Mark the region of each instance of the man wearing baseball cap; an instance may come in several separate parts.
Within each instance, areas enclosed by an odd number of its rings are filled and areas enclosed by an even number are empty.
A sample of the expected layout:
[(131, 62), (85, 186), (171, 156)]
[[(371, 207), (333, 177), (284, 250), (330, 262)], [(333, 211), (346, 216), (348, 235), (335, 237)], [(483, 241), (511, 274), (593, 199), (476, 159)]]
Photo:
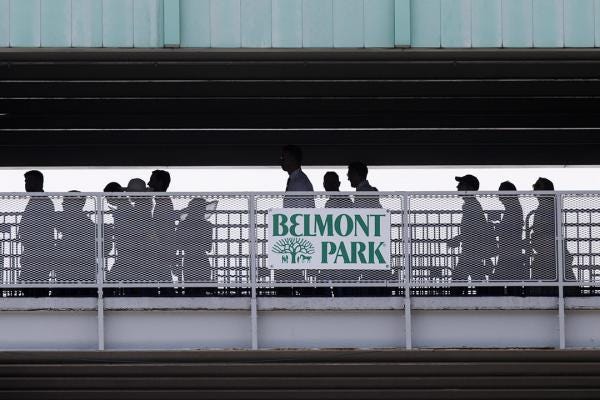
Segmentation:
[[(463, 195), (462, 218), (459, 234), (448, 241), (448, 247), (457, 249), (461, 248), (460, 256), (452, 272), (452, 281), (468, 281), (469, 277), (473, 281), (484, 281), (487, 275), (491, 274), (491, 264), (489, 258), (497, 256), (497, 241), (491, 224), (487, 221), (481, 205), (475, 196), (471, 195)], [(476, 191), (480, 188), (478, 179), (472, 175), (466, 175), (461, 177), (454, 177), (458, 183), (457, 187), (458, 191)], [(455, 294), (464, 294), (464, 288), (454, 290)]]

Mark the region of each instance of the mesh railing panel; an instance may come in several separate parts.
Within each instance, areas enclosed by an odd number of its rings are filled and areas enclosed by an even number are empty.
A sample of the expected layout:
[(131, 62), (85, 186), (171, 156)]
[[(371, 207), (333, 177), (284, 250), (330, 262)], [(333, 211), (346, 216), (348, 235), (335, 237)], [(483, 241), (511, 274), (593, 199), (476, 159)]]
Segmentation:
[(555, 281), (557, 276), (555, 240), (555, 209), (553, 196), (513, 195), (500, 196), (494, 195), (434, 195), (427, 194), (409, 196), (409, 223), (411, 235), (411, 280), (436, 283), (453, 282), (522, 281)]
[[(86, 194), (18, 195), (0, 197), (0, 234), (3, 255), (2, 284), (95, 284), (98, 258), (102, 263), (105, 283), (111, 286), (143, 284), (194, 285), (217, 287), (250, 287), (250, 199), (254, 200), (256, 227), (256, 279), (259, 287), (290, 286), (398, 285), (404, 280), (403, 229), (403, 198), (408, 195), (411, 274), (413, 282), (439, 284), (455, 282), (548, 282), (557, 280), (557, 249), (562, 251), (566, 282), (598, 282), (600, 273), (600, 194), (561, 194), (564, 241), (561, 250), (556, 247), (555, 196), (545, 194), (527, 194), (513, 195), (483, 194), (465, 196), (460, 194), (387, 194), (373, 193), (331, 196), (323, 192), (311, 196), (288, 194), (216, 194), (164, 196), (115, 195), (106, 197)], [(390, 270), (349, 269), (269, 269), (267, 246), (267, 222), (270, 208), (308, 208), (316, 209), (375, 208), (390, 211)], [(99, 242), (104, 258), (99, 257)]]
[(97, 260), (96, 235), (96, 198), (80, 195), (66, 196), (0, 196), (0, 236), (2, 243), (2, 284), (24, 283), (47, 284), (59, 283), (64, 284), (90, 284), (96, 282)]
[[(404, 278), (404, 268), (402, 232), (403, 195), (374, 194), (348, 196), (344, 195), (330, 196), (322, 194), (316, 194), (312, 196), (288, 195), (257, 195), (255, 200), (257, 239), (257, 284), (263, 287), (276, 286), (280, 284), (304, 284), (318, 286), (342, 286), (346, 284), (383, 284), (396, 287)], [(336, 270), (314, 269), (269, 269), (267, 244), (268, 218), (269, 210), (280, 208), (328, 208), (332, 209), (355, 208), (367, 209), (374, 208), (382, 208), (390, 212), (390, 270), (342, 269)]]
[(600, 194), (574, 194), (563, 196), (563, 236), (565, 245), (563, 253), (564, 257), (565, 281), (577, 281), (588, 283), (600, 281)]
[(110, 283), (162, 283), (171, 284), (200, 283), (212, 286), (244, 286), (249, 284), (250, 276), (249, 253), (249, 241), (248, 196), (132, 196), (108, 197), (104, 199), (104, 223), (105, 282)]

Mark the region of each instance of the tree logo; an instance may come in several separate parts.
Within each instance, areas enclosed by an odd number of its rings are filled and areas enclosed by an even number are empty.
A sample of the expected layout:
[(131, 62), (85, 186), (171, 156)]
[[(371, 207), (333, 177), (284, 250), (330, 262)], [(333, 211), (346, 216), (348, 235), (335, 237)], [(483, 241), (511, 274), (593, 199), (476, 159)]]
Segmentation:
[(272, 253), (281, 254), (282, 256), (282, 263), (289, 263), (293, 264), (302, 263), (309, 263), (312, 258), (311, 254), (315, 252), (313, 245), (307, 240), (299, 238), (285, 238), (287, 239), (282, 239), (276, 242), (272, 249)]

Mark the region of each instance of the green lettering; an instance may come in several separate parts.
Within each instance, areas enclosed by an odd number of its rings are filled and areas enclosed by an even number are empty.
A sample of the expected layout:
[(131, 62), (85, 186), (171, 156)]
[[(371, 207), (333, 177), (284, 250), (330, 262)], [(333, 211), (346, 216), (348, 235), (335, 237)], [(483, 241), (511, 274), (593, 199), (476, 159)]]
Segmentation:
[(315, 229), (321, 236), (325, 236), (325, 235), (329, 237), (333, 236), (333, 216), (330, 214), (327, 215), (324, 220), (322, 216), (317, 214), (315, 217), (315, 225), (316, 225)]
[[(350, 235), (354, 229), (354, 224), (352, 219), (349, 215), (345, 214), (341, 214), (336, 218), (335, 223), (335, 229), (336, 233), (340, 236), (345, 237)], [(345, 226), (345, 231), (342, 230), (342, 218), (344, 218), (346, 223)]]
[(333, 242), (329, 242), (325, 241), (323, 242), (322, 243), (322, 249), (321, 256), (322, 254), (321, 262), (324, 264), (328, 263), (328, 255), (332, 255), (335, 254), (337, 245)]
[(361, 242), (352, 242), (351, 244), (352, 258), (352, 263), (357, 263), (357, 261), (363, 264), (367, 263), (367, 261), (364, 252), (366, 251), (366, 247), (365, 243)]
[(287, 225), (286, 224), (287, 220), (287, 216), (283, 214), (274, 214), (273, 217), (273, 236), (283, 236), (287, 235), (288, 231)]
[(382, 215), (372, 215), (370, 216), (374, 217), (375, 222), (374, 235), (376, 237), (380, 237), (381, 235), (381, 220), (386, 216)]
[(296, 231), (296, 228), (300, 225), (299, 222), (297, 222), (298, 217), (302, 217), (302, 214), (293, 214), (290, 219), (291, 225), (289, 230), (291, 235), (294, 236), (300, 236), (301, 234)]
[(359, 227), (361, 228), (365, 236), (369, 237), (369, 216), (366, 216), (366, 220), (360, 215), (355, 215), (355, 221), (356, 229), (354, 234), (355, 238), (358, 234)]
[(340, 256), (343, 260), (343, 264), (348, 264), (350, 261), (347, 250), (344, 244), (344, 242), (340, 242), (338, 249), (338, 250), (334, 259), (334, 264), (337, 264), (337, 261)]
[(375, 242), (369, 242), (369, 263), (375, 263), (375, 258), (377, 258), (377, 263), (380, 264), (384, 264), (385, 260), (381, 252), (381, 247), (385, 246), (384, 245), (384, 242), (379, 242), (378, 246), (375, 249)]
[(310, 223), (310, 214), (304, 214), (304, 223), (303, 221), (304, 227), (304, 236), (316, 236), (316, 233), (313, 231), (311, 234), (310, 228), (311, 224)]

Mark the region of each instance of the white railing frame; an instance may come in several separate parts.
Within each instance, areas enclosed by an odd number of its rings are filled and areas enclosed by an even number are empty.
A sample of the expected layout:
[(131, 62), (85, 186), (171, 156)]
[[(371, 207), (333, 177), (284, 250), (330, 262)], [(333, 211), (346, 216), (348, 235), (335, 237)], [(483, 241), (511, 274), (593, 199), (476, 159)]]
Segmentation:
[[(564, 281), (565, 272), (563, 244), (563, 225), (564, 195), (581, 195), (600, 196), (600, 191), (525, 191), (505, 192), (489, 191), (467, 192), (446, 191), (440, 192), (411, 192), (383, 191), (379, 192), (295, 192), (291, 193), (275, 192), (185, 192), (153, 193), (146, 192), (132, 193), (105, 193), (101, 192), (77, 193), (50, 192), (40, 193), (0, 193), (1, 197), (81, 197), (94, 198), (96, 205), (96, 258), (97, 270), (96, 283), (0, 284), (0, 288), (95, 288), (97, 293), (98, 349), (104, 351), (104, 289), (120, 287), (165, 287), (169, 284), (154, 282), (126, 282), (122, 283), (104, 282), (104, 197), (169, 196), (194, 197), (202, 196), (217, 197), (248, 197), (249, 282), (251, 291), (250, 321), (252, 349), (258, 349), (258, 299), (257, 288), (262, 287), (312, 287), (320, 285), (306, 282), (262, 284), (258, 282), (256, 202), (257, 197), (283, 197), (296, 197), (342, 195), (371, 197), (376, 196), (396, 196), (402, 199), (402, 241), (404, 274), (398, 273), (398, 288), (404, 288), (405, 349), (412, 349), (411, 289), (425, 287), (454, 287), (458, 286), (499, 287), (519, 286), (530, 287), (558, 287), (558, 302), (559, 348), (566, 349), (565, 318), (565, 303), (564, 288), (572, 286), (600, 287), (600, 282)], [(410, 196), (454, 196), (461, 195), (496, 196), (500, 194), (512, 196), (526, 196), (545, 195), (554, 197), (555, 211), (555, 238), (557, 279), (550, 281), (504, 281), (470, 282), (433, 282), (412, 280), (411, 255)], [(370, 287), (389, 287), (389, 283), (335, 282), (325, 286)], [(188, 283), (186, 287), (215, 287), (219, 283)], [(227, 287), (248, 287), (248, 283), (226, 283)]]

